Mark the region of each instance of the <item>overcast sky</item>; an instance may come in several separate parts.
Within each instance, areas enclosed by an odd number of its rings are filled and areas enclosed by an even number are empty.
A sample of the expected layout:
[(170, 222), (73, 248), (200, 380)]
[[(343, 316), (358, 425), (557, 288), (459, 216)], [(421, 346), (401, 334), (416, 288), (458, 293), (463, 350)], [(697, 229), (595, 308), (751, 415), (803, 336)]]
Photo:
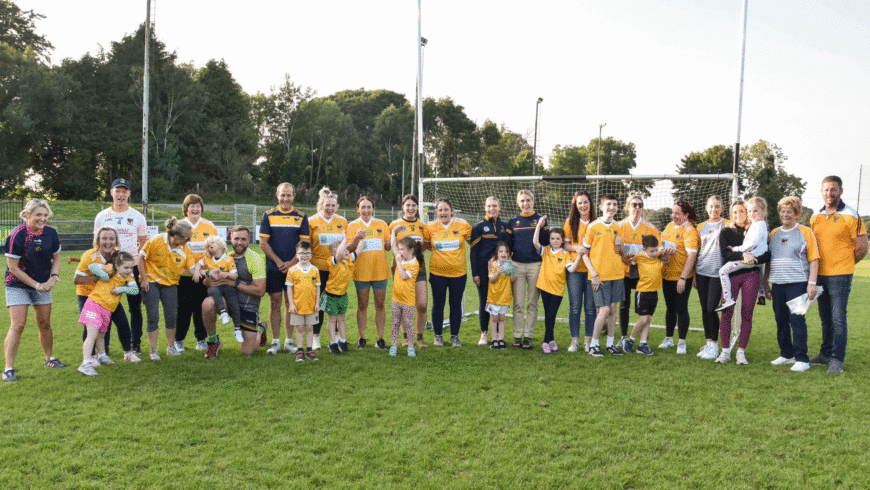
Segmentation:
[[(737, 135), (742, 0), (541, 0), (534, 2), (423, 0), (423, 36), (430, 40), (425, 52), (423, 95), (430, 97), (451, 97), (480, 125), (488, 118), (518, 133), (534, 133), (536, 98), (542, 97), (538, 136), (538, 154), (547, 155), (555, 145), (584, 145), (597, 136), (600, 123), (607, 123), (602, 134), (637, 144), (637, 174), (673, 173), (683, 155), (719, 144), (734, 145)], [(745, 146), (764, 138), (780, 146), (788, 157), (786, 168), (809, 183), (804, 204), (818, 208), (820, 180), (832, 172), (844, 178), (846, 202), (857, 205), (859, 165), (864, 164), (861, 214), (870, 212), (870, 173), (867, 143), (870, 139), (870, 8), (865, 1), (753, 0), (749, 7), (741, 144)], [(290, 2), (255, 0), (232, 2), (152, 1), (157, 36), (181, 59), (202, 67), (209, 59), (224, 59), (246, 93), (267, 92), (289, 74), (294, 82), (326, 95), (345, 89), (391, 89), (413, 99), (416, 70), (417, 2), (409, 0)], [(51, 61), (80, 57), (135, 31), (145, 16), (146, 0), (14, 0), (24, 10), (32, 9), (46, 16), (36, 27), (56, 47)]]

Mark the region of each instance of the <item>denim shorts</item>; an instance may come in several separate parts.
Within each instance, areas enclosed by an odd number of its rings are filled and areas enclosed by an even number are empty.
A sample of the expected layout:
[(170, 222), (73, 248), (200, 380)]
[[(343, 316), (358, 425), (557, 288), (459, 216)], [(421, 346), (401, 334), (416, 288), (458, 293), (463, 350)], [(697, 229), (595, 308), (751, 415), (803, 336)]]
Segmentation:
[(381, 281), (354, 281), (354, 286), (357, 291), (367, 290), (371, 287), (372, 290), (377, 291), (386, 291), (388, 282), (386, 279)]
[(5, 291), (7, 307), (23, 305), (39, 305), (52, 304), (52, 297), (51, 292), (43, 292), (30, 288), (6, 287)]

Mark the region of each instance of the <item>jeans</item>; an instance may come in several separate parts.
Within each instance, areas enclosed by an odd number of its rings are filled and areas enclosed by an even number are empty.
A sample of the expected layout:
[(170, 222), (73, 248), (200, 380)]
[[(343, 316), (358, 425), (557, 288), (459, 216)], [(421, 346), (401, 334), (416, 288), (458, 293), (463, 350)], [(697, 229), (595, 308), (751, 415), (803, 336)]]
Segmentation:
[(822, 341), (820, 353), (827, 357), (843, 361), (845, 357), (847, 340), (847, 307), (853, 275), (846, 275), (824, 276), (819, 274), (817, 285), (824, 287), (824, 293), (817, 299), (822, 331)]
[(596, 313), (592, 291), (588, 286), (588, 273), (584, 272), (568, 272), (566, 277), (569, 302), (569, 331), (572, 338), (580, 338), (580, 321), (581, 309), (585, 309), (584, 325), (586, 337), (591, 337), (593, 333)]
[(429, 280), (432, 287), (432, 296), (433, 300), (432, 315), (433, 328), (435, 335), (443, 335), (443, 328), (444, 310), (448, 292), (449, 289), (449, 303), (450, 311), (449, 315), (451, 336), (458, 336), (460, 329), (462, 318), (462, 303), (467, 279), (467, 275), (463, 275), (459, 277), (451, 278), (436, 275), (430, 273)]
[[(130, 326), (123, 306), (120, 302), (111, 316), (111, 322), (116, 325), (119, 339), (122, 345), (122, 349), (126, 352), (131, 350), (131, 335)], [(108, 356), (110, 352), (109, 348), (111, 333), (111, 323), (105, 335), (105, 351)], [(77, 299), (80, 312), (89, 297), (77, 295)], [(83, 342), (87, 336), (87, 328), (83, 326)]]
[(787, 302), (807, 292), (807, 281), (798, 283), (778, 284), (772, 284), (772, 301), (777, 329), (777, 338), (780, 349), (780, 356), (788, 359), (793, 358), (798, 362), (810, 362), (807, 353), (807, 328), (805, 315), (797, 315), (790, 312)]

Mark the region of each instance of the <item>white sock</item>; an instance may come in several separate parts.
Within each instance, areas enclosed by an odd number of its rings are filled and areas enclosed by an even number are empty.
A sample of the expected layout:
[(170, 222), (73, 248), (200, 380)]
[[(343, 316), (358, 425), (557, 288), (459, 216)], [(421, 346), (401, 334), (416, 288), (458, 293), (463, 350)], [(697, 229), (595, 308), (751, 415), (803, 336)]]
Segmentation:
[(632, 342), (636, 342), (634, 341), (636, 340), (634, 336), (629, 336), (629, 340)]
[(614, 344), (614, 337), (612, 336), (608, 336), (606, 342), (606, 346), (608, 347), (612, 347)]
[(685, 345), (685, 343), (686, 343), (684, 339), (681, 339), (678, 341), (678, 345)]
[(598, 347), (599, 345), (599, 339), (591, 339), (590, 344), (590, 348), (593, 347)]
[(731, 347), (727, 348), (722, 348), (722, 350), (721, 351), (726, 354), (730, 355), (731, 351)]

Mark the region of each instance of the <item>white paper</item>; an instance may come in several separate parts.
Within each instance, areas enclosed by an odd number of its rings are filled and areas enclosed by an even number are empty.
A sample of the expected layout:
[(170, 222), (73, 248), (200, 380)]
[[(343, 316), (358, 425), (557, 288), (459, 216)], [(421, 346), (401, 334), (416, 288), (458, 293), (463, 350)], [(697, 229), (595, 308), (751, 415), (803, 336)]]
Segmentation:
[(801, 315), (805, 315), (811, 305), (817, 300), (820, 295), (824, 293), (824, 289), (821, 285), (817, 287), (818, 292), (813, 300), (808, 300), (808, 294), (806, 293), (787, 302), (788, 306), (792, 314)]

